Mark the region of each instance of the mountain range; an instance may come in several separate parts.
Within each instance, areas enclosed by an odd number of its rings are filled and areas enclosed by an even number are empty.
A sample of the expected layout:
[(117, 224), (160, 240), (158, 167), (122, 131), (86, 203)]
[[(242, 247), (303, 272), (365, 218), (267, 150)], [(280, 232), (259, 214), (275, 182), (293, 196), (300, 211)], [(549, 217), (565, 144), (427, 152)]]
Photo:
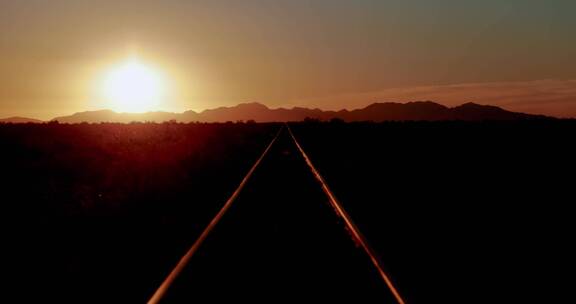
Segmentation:
[(29, 118), (21, 117), (10, 117), (8, 118), (0, 119), (0, 123), (43, 123), (43, 121), (41, 120)]
[[(244, 103), (236, 106), (211, 109), (200, 112), (188, 111), (182, 113), (160, 112), (134, 113), (119, 113), (109, 110), (79, 112), (69, 116), (56, 117), (51, 121), (57, 121), (61, 123), (79, 123), (86, 122), (90, 123), (109, 122), (127, 123), (136, 121), (151, 122), (175, 121), (182, 122), (215, 122), (238, 121), (274, 122), (301, 121), (307, 118), (322, 120), (340, 119), (344, 121), (429, 121), (452, 120), (477, 121), (488, 120), (510, 120), (545, 119), (550, 117), (508, 111), (498, 107), (473, 103), (466, 103), (452, 108), (430, 101), (416, 101), (418, 102), (400, 103), (389, 102), (372, 104), (364, 108), (355, 110), (326, 111), (299, 107), (288, 109), (283, 108), (271, 109), (261, 103)], [(42, 121), (18, 117), (0, 120), (0, 122), (10, 122), (14, 123), (37, 122)]]

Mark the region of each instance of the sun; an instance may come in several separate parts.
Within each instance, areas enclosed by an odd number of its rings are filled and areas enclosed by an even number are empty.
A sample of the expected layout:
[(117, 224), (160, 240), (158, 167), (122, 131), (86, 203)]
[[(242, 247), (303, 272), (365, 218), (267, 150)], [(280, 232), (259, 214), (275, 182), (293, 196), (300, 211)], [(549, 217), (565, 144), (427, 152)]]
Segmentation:
[(104, 98), (108, 103), (111, 109), (118, 112), (132, 112), (137, 113), (149, 111), (157, 109), (162, 103), (166, 93), (166, 85), (165, 80), (161, 72), (143, 63), (137, 58), (131, 58), (114, 67), (104, 75), (101, 91)]

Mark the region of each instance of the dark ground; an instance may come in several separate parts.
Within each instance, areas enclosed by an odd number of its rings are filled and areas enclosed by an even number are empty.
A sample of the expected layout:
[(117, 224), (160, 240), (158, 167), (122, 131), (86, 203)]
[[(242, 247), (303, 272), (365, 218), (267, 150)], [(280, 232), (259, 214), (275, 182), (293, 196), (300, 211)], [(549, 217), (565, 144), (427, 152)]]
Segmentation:
[[(292, 124), (292, 130), (325, 179), (377, 252), (408, 303), (438, 303), (573, 302), (569, 277), (573, 272), (573, 182), (576, 122), (572, 121), (468, 122), (360, 124), (318, 123)], [(281, 125), (268, 124), (139, 124), (127, 125), (105, 124), (101, 125), (0, 125), (0, 147), (3, 191), (2, 200), (4, 291), (17, 296), (15, 303), (41, 299), (49, 302), (100, 303), (104, 302), (137, 303), (145, 302), (238, 184)], [(196, 256), (170, 295), (171, 299), (247, 298), (275, 303), (275, 299), (332, 301), (354, 299), (355, 303), (377, 302), (384, 289), (338, 222), (315, 181), (286, 136), (281, 137), (232, 208)]]
[(169, 124), (136, 124), (130, 125), (105, 124), (97, 125), (0, 125), (0, 146), (3, 174), (3, 232), (7, 240), (3, 248), (6, 264), (2, 273), (8, 291), (14, 292), (21, 303), (41, 299), (48, 302), (89, 303), (144, 303), (157, 287), (157, 283), (178, 260), (232, 192), (277, 131), (277, 125), (205, 124), (191, 125)]
[(575, 270), (573, 240), (576, 223), (572, 209), (574, 202), (574, 173), (576, 169), (576, 121), (545, 121), (470, 123), (458, 122), (420, 123), (346, 124), (299, 125), (292, 128), (310, 157), (342, 203), (378, 252), (408, 303), (469, 303), (574, 302), (574, 296), (569, 279)]

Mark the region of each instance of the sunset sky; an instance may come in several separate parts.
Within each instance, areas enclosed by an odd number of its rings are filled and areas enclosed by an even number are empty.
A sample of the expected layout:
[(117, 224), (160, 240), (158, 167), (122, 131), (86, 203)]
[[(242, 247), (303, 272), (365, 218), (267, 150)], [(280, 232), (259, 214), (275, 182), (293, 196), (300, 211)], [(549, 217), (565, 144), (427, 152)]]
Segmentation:
[(172, 111), (199, 110), (257, 100), (271, 107), (307, 106), (327, 109), (356, 108), (378, 101), (434, 100), (449, 105), (471, 101), (504, 106), (508, 109), (562, 116), (576, 116), (576, 33), (576, 1), (570, 0), (291, 0), (212, 0), (202, 1), (166, 0), (160, 1), (138, 0), (1, 0), (0, 8), (0, 117), (21, 116), (45, 119), (80, 111), (107, 108), (100, 84), (104, 76), (134, 56), (162, 76), (166, 85), (163, 100), (152, 109)]

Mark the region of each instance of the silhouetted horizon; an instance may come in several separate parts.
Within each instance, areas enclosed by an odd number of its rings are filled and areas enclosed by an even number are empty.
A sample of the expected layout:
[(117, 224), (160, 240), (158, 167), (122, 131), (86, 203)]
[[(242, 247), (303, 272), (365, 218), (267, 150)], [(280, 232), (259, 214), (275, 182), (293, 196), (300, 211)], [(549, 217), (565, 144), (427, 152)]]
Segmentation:
[(288, 108), (271, 108), (262, 103), (256, 102), (241, 103), (232, 107), (223, 106), (198, 112), (191, 110), (179, 112), (152, 111), (141, 113), (134, 113), (118, 112), (108, 109), (78, 112), (70, 115), (56, 117), (47, 121), (23, 117), (15, 117), (0, 119), (0, 122), (9, 123), (39, 123), (53, 121), (65, 123), (89, 123), (112, 122), (124, 123), (135, 122), (165, 122), (169, 121), (184, 122), (216, 122), (239, 121), (274, 122), (301, 121), (305, 119), (330, 120), (335, 119), (346, 121), (427, 121), (450, 120), (506, 120), (555, 118), (551, 116), (530, 114), (509, 111), (500, 107), (469, 102), (454, 107), (450, 107), (431, 101), (414, 101), (405, 103), (393, 102), (377, 102), (363, 108), (351, 110), (345, 109), (337, 111), (324, 110), (317, 108), (296, 107)]

